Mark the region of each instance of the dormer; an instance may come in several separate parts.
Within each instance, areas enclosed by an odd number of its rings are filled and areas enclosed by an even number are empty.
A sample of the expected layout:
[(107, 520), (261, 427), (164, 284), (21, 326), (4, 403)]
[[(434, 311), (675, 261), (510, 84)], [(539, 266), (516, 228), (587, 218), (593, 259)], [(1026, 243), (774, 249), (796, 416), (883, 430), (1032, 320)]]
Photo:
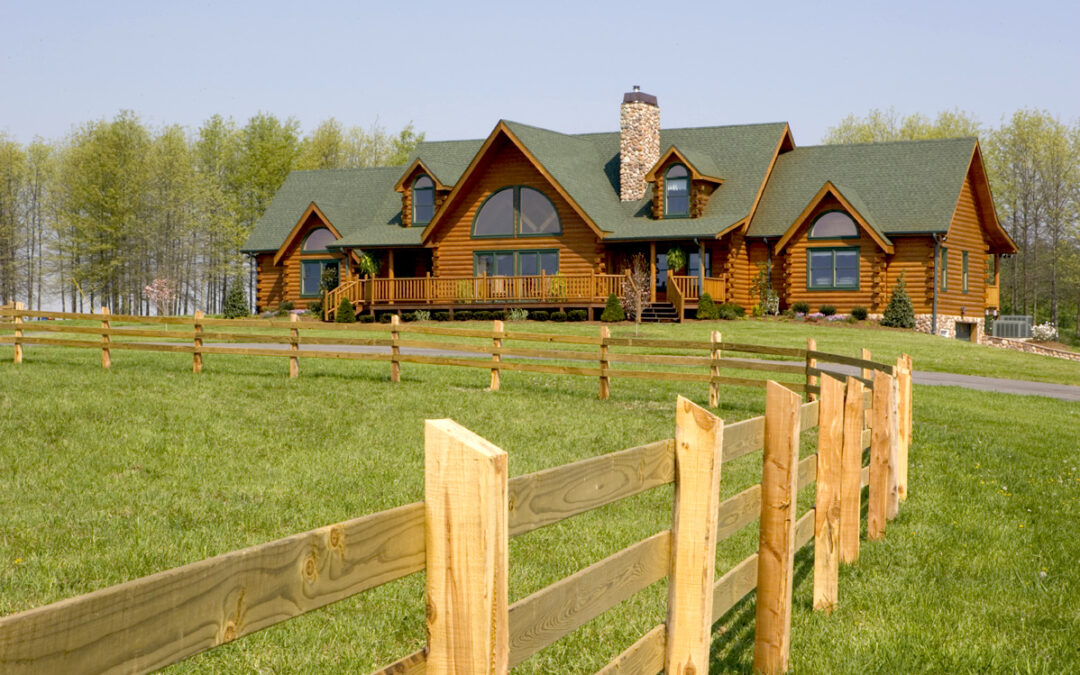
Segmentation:
[(723, 183), (723, 179), (710, 174), (701, 167), (701, 158), (696, 164), (677, 148), (673, 145), (663, 154), (646, 176), (646, 180), (652, 184), (652, 218), (657, 219), (682, 218), (696, 218), (703, 215), (710, 197), (716, 189)]
[(417, 159), (405, 172), (395, 185), (395, 190), (402, 194), (401, 224), (405, 227), (426, 227), (430, 222), (452, 188), (441, 183), (435, 175), (424, 164), (421, 160)]

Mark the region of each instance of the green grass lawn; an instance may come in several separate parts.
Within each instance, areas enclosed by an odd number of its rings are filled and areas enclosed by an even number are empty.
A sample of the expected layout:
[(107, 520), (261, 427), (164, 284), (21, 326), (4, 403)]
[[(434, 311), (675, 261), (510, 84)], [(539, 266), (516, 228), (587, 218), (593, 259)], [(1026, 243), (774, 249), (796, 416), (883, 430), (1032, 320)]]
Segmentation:
[[(502, 392), (486, 392), (486, 371), (404, 365), (401, 385), (389, 384), (387, 363), (302, 360), (300, 379), (288, 381), (283, 360), (209, 355), (203, 375), (190, 374), (190, 356), (116, 351), (110, 372), (85, 350), (28, 347), (23, 365), (12, 365), (10, 346), (0, 351), (0, 616), (233, 550), (423, 498), (423, 419), (450, 417), (508, 451), (512, 476), (672, 436), (677, 393), (705, 404), (706, 385), (615, 380), (610, 401), (597, 401), (595, 379), (504, 372)], [(1079, 406), (1060, 401), (917, 386), (909, 499), (883, 542), (864, 543), (860, 564), (840, 571), (841, 608), (830, 618), (809, 611), (813, 576), (807, 550), (798, 557), (791, 665), (799, 672), (1063, 672), (1080, 665), (1080, 539), (1072, 534), (1080, 514)], [(423, 575), (414, 575), (182, 662), (172, 672), (364, 672), (423, 646)], [(670, 525), (672, 490), (659, 489), (511, 540), (511, 602)], [(660, 582), (521, 665), (518, 672), (593, 672), (665, 617), (666, 586)], [(753, 597), (716, 623), (713, 672), (747, 672), (752, 656)], [(729, 422), (763, 413), (763, 391), (723, 387), (718, 414)], [(759, 454), (724, 465), (723, 495), (732, 494), (761, 479)], [(801, 338), (759, 334), (769, 324), (720, 323), (726, 339), (789, 346)], [(722, 572), (756, 548), (755, 524), (720, 544), (718, 571)], [(814, 326), (821, 348), (857, 352), (847, 335), (896, 336), (892, 331), (848, 330), (832, 344), (834, 326)], [(707, 336), (710, 324), (644, 328), (642, 333), (694, 338)], [(907, 350), (926, 369), (905, 333), (896, 345), (877, 347), (883, 356)], [(530, 330), (596, 330), (592, 327), (526, 324)], [(930, 347), (975, 348), (925, 336)], [(781, 324), (774, 329), (805, 332), (807, 327)], [(813, 452), (813, 435), (808, 433), (803, 454)], [(812, 495), (803, 492), (801, 513)]]

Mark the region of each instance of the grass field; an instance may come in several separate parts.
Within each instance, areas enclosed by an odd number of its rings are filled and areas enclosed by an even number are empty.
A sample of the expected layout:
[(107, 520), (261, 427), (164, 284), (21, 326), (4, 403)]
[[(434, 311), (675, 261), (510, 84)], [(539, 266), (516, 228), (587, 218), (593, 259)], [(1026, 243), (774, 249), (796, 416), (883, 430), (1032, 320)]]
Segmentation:
[[(405, 365), (400, 386), (388, 383), (388, 364), (304, 360), (300, 379), (288, 381), (283, 360), (214, 356), (201, 376), (190, 374), (190, 356), (118, 351), (107, 373), (85, 349), (28, 348), (26, 364), (13, 366), (10, 347), (0, 351), (0, 616), (260, 542), (416, 500), (423, 494), (423, 419), (450, 417), (507, 450), (512, 476), (671, 436), (677, 393), (704, 404), (706, 385), (616, 380), (611, 401), (598, 402), (592, 378), (503, 373), (503, 392), (487, 393), (484, 371)], [(1079, 407), (1068, 402), (916, 386), (910, 497), (882, 543), (864, 543), (860, 564), (841, 570), (841, 609), (829, 618), (809, 611), (812, 578), (807, 550), (798, 556), (791, 664), (797, 672), (1061, 672), (1080, 668), (1080, 539), (1072, 534), (1080, 514)], [(423, 645), (423, 578), (418, 574), (175, 665), (171, 672), (364, 672)], [(659, 489), (511, 540), (511, 602), (670, 525), (671, 489)], [(593, 672), (663, 618), (667, 590), (661, 582), (521, 665), (518, 672)], [(713, 672), (746, 672), (752, 658), (753, 597), (716, 623)], [(724, 387), (718, 414), (730, 422), (764, 412), (762, 391)], [(732, 494), (760, 479), (760, 459), (750, 456), (724, 466), (723, 494)], [(717, 570), (723, 571), (756, 548), (756, 528), (753, 524), (720, 545)], [(754, 322), (721, 323), (726, 339), (791, 346), (799, 337), (753, 336)], [(696, 338), (710, 327), (694, 324), (642, 330)], [(850, 337), (818, 334), (821, 348), (853, 353)], [(899, 345), (869, 348), (913, 352), (917, 368), (926, 368), (906, 337)], [(810, 434), (803, 454), (814, 451)]]

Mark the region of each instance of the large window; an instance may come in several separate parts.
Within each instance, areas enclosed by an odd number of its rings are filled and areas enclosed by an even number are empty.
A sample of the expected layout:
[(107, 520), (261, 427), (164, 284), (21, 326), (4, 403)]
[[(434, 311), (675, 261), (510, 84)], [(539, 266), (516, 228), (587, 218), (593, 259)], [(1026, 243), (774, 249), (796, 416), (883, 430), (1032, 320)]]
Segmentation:
[(856, 223), (849, 215), (841, 211), (827, 211), (817, 218), (811, 228), (809, 237), (813, 239), (858, 237), (859, 235)]
[(559, 270), (559, 261), (558, 250), (521, 250), (519, 251), (478, 251), (474, 253), (474, 268), (476, 276), (538, 276), (542, 272), (547, 275), (557, 274)]
[(807, 286), (808, 290), (857, 290), (859, 286), (859, 248), (812, 248), (807, 251), (808, 259), (808, 273)]
[(523, 186), (515, 186), (501, 189), (490, 196), (481, 206), (474, 220), (473, 229), (473, 237), (511, 237), (544, 236), (561, 234), (561, 224), (556, 208), (549, 198), (538, 190)]
[(306, 297), (318, 297), (321, 293), (320, 285), (324, 268), (332, 268), (336, 273), (338, 270), (338, 261), (334, 260), (325, 259), (321, 260), (305, 260), (301, 262), (302, 269), (301, 290), (301, 296)]
[(665, 173), (664, 188), (664, 210), (665, 216), (689, 216), (689, 173), (685, 166), (677, 164), (670, 167)]
[(336, 238), (330, 230), (324, 227), (320, 227), (312, 230), (305, 238), (302, 248), (302, 252), (321, 252), (327, 250), (327, 245), (335, 241)]
[(435, 206), (434, 183), (428, 176), (422, 175), (414, 181), (412, 189), (412, 204), (413, 208), (412, 219), (414, 225), (428, 224), (433, 218)]

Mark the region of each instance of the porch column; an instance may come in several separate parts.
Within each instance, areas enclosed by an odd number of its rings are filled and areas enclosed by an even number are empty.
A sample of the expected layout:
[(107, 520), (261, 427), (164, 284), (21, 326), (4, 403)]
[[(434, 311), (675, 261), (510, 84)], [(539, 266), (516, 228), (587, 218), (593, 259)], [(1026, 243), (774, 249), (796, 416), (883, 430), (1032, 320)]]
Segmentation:
[(393, 304), (395, 297), (395, 285), (392, 280), (394, 279), (394, 249), (388, 249), (387, 263), (388, 271), (388, 279), (391, 280), (388, 284), (388, 294), (389, 304)]
[(650, 303), (656, 303), (656, 286), (657, 282), (656, 267), (656, 242), (650, 242), (649, 254), (650, 258), (649, 265), (650, 263)]
[(706, 249), (704, 239), (699, 242), (699, 297), (704, 294), (704, 282), (706, 275), (705, 269)]

